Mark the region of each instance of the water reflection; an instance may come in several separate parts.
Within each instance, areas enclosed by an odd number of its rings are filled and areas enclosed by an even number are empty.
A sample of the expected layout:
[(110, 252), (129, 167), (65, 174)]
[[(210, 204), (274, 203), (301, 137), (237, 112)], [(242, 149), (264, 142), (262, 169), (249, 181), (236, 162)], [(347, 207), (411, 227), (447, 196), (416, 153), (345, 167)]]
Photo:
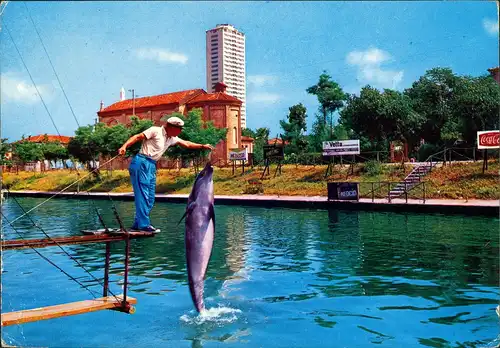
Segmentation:
[[(130, 330), (134, 332), (156, 327), (173, 327), (167, 333), (172, 340), (189, 341), (192, 346), (201, 347), (207, 341), (249, 343), (253, 345), (266, 345), (268, 335), (282, 336), (290, 332), (301, 333), (293, 342), (283, 339), (282, 345), (325, 346), (315, 339), (346, 330), (364, 344), (385, 343), (390, 342), (397, 345), (432, 345), (439, 339), (448, 344), (456, 342), (479, 342), (483, 344), (495, 338), (496, 318), (493, 311), (498, 301), (499, 264), (498, 220), (472, 217), (339, 211), (270, 209), (216, 206), (216, 229), (215, 242), (206, 282), (207, 303), (212, 307), (232, 308), (239, 311), (231, 321), (187, 324), (178, 319), (192, 309), (187, 288), (184, 242), (184, 225), (177, 223), (185, 210), (185, 205), (157, 203), (152, 214), (153, 224), (162, 230), (155, 238), (131, 241), (130, 290), (149, 314), (141, 317)], [(94, 206), (98, 208), (109, 226), (117, 226), (108, 201), (89, 202), (63, 199), (52, 201), (34, 214), (33, 219), (51, 235), (79, 235), (82, 228), (101, 228), (94, 211)], [(20, 303), (28, 308), (43, 301), (29, 297), (28, 292), (14, 293), (15, 287), (30, 288), (30, 275), (17, 276), (31, 267), (47, 272), (47, 280), (37, 278), (44, 287), (68, 285), (64, 276), (52, 274), (49, 265), (42, 266), (36, 256), (26, 252), (7, 256), (4, 288), (7, 293), (7, 305), (19, 309)], [(64, 247), (67, 251), (102, 281), (104, 261), (104, 245), (93, 244)], [(123, 281), (124, 242), (112, 243), (111, 272), (112, 290), (117, 294)], [(64, 265), (66, 270), (96, 291), (102, 290), (98, 283), (91, 279), (58, 249), (45, 250), (47, 255)], [(30, 238), (44, 237), (28, 219), (22, 218), (15, 224), (22, 234)], [(126, 225), (133, 220), (133, 204), (129, 202), (114, 202)], [(1, 209), (10, 220), (23, 213), (9, 198)], [(19, 199), (27, 210), (42, 200)], [(3, 225), (5, 238), (17, 238), (11, 228)], [(163, 339), (152, 334), (150, 345), (162, 346)], [(53, 289), (52, 293), (64, 299), (68, 291)], [(352, 345), (354, 341), (347, 337), (338, 340), (339, 344)], [(171, 318), (163, 314), (168, 308)], [(42, 340), (37, 345), (48, 344)]]

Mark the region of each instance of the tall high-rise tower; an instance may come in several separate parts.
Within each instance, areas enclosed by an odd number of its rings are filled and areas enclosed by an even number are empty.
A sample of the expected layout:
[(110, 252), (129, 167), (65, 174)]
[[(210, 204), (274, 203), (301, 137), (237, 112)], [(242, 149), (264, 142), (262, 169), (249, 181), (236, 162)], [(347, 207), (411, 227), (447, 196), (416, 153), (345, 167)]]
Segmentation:
[(246, 129), (246, 80), (245, 57), (245, 35), (237, 30), (232, 25), (226, 24), (218, 24), (216, 28), (206, 31), (206, 54), (207, 76), (207, 90), (210, 94), (214, 92), (214, 85), (218, 82), (224, 82), (228, 87), (226, 93), (235, 97), (242, 101), (241, 112), (241, 127)]

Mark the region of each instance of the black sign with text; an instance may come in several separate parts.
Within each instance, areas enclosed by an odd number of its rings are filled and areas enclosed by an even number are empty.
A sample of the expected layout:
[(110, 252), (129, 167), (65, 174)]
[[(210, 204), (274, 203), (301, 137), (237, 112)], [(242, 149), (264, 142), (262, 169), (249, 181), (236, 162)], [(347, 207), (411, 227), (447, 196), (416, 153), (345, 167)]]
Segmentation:
[(263, 148), (263, 156), (265, 160), (270, 159), (283, 160), (284, 158), (284, 149), (282, 145), (264, 145)]
[(359, 201), (359, 183), (347, 182), (340, 183), (338, 182), (331, 182), (327, 184), (328, 194), (328, 200), (348, 200)]

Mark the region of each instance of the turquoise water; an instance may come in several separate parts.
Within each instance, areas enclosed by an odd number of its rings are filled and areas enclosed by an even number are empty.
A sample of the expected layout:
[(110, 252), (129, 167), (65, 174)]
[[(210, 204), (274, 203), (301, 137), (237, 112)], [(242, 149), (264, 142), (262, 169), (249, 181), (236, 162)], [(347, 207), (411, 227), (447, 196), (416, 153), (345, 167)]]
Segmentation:
[[(498, 343), (500, 321), (495, 312), (499, 299), (499, 220), (495, 218), (430, 215), (216, 206), (216, 239), (205, 287), (208, 316), (197, 317), (188, 291), (185, 262), (183, 224), (177, 225), (185, 205), (156, 203), (151, 220), (162, 232), (154, 238), (132, 241), (129, 296), (137, 298), (136, 313), (131, 315), (113, 311), (103, 311), (3, 328), (2, 338), (8, 343), (25, 346), (74, 347), (234, 347), (371, 347), (490, 347)], [(2, 311), (7, 312), (88, 299), (93, 296), (29, 249), (3, 252), (2, 295)], [(94, 204), (102, 211), (107, 222), (114, 225), (109, 201), (86, 201), (53, 199), (32, 213), (34, 220), (52, 236), (79, 235), (80, 229), (100, 226), (93, 209)], [(98, 278), (103, 278), (104, 244), (63, 247)], [(45, 255), (100, 296), (103, 289), (57, 247), (38, 249)], [(122, 293), (124, 242), (112, 246), (111, 290), (116, 294)], [(25, 238), (42, 238), (43, 234), (24, 217), (14, 224)], [(133, 202), (114, 202), (128, 226), (133, 218)], [(2, 207), (4, 215), (12, 220), (22, 212), (12, 197)], [(17, 199), (27, 209), (43, 201), (29, 198)], [(17, 239), (13, 230), (4, 224), (4, 238)]]

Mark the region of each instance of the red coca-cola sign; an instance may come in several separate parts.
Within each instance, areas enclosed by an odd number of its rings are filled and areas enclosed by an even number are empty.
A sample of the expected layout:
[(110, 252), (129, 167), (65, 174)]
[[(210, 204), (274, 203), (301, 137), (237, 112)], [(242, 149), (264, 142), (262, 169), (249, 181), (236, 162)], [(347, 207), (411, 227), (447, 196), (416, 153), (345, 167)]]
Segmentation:
[(478, 138), (477, 140), (479, 149), (485, 149), (500, 148), (500, 131), (482, 131), (477, 133)]

